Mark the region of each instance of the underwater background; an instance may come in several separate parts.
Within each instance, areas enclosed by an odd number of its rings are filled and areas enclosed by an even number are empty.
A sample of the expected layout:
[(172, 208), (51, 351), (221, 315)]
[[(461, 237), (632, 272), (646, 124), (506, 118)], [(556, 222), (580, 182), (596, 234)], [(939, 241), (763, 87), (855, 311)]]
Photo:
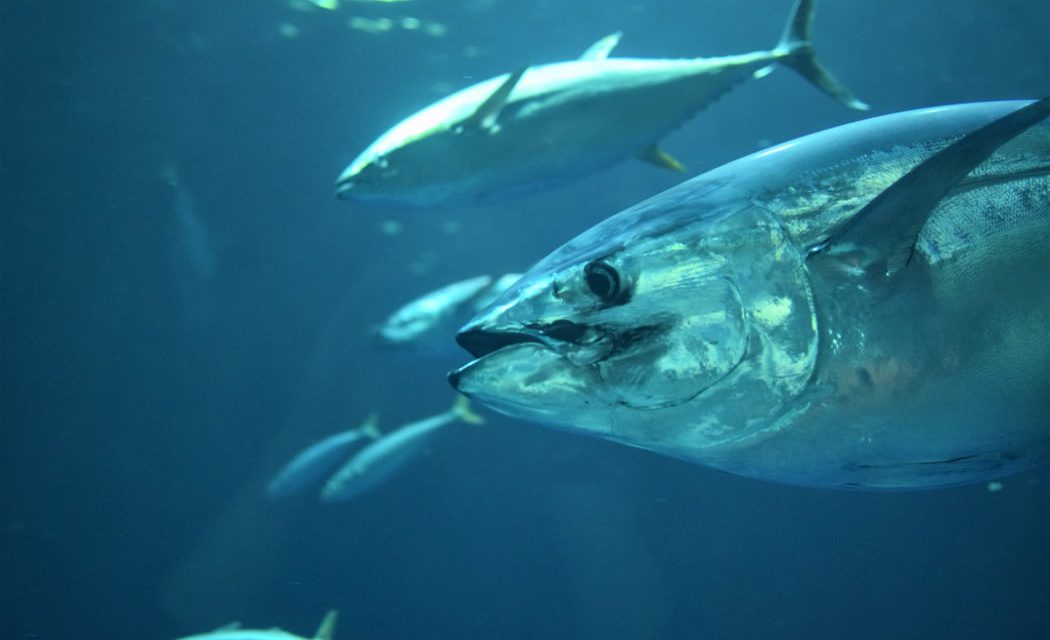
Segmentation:
[[(486, 411), (487, 424), (447, 428), (425, 456), (390, 482), (353, 502), (326, 506), (309, 494), (278, 502), (266, 500), (265, 484), (294, 452), (377, 411), (384, 430), (443, 411), (454, 401), (444, 373), (469, 358), (450, 343), (448, 353), (417, 355), (379, 350), (371, 333), (387, 314), (414, 297), (464, 277), (521, 270), (598, 220), (675, 184), (682, 176), (632, 160), (572, 185), (503, 203), (425, 211), (382, 209), (334, 199), (334, 178), (357, 153), (393, 123), (458, 88), (524, 65), (571, 59), (608, 32), (625, 31), (615, 56), (678, 57), (740, 53), (773, 46), (791, 6), (790, 0), (424, 0), (390, 3), (344, 1), (335, 11), (288, 0), (5, 1), (0, 15), (2, 364), (0, 448), (0, 638), (175, 638), (240, 620), (250, 627), (278, 626), (309, 637), (327, 609), (340, 609), (339, 639), (957, 638), (1044, 638), (1050, 625), (1050, 469), (1043, 467), (993, 484), (930, 492), (867, 494), (795, 488), (739, 478), (631, 448), (513, 421)], [(879, 114), (939, 104), (1050, 95), (1050, 6), (1043, 0), (825, 0), (817, 10), (814, 43), (825, 64)], [(768, 145), (863, 117), (834, 103), (788, 69), (734, 90), (661, 143), (694, 174)]]

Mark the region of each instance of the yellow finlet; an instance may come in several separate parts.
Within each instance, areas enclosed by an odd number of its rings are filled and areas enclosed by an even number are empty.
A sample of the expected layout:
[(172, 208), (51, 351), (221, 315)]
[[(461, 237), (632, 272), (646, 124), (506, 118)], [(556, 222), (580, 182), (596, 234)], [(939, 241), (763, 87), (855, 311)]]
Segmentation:
[(469, 424), (483, 424), (485, 421), (482, 416), (473, 411), (469, 399), (463, 395), (457, 397), (452, 410), (457, 416), (461, 420)]
[(686, 172), (686, 166), (654, 143), (649, 147), (640, 152), (637, 157), (642, 160), (662, 168), (668, 169), (680, 172)]

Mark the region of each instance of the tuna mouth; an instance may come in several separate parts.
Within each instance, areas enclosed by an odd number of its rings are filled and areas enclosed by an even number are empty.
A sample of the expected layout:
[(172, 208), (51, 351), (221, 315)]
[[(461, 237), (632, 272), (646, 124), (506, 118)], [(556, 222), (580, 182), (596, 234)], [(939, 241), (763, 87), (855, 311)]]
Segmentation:
[(469, 352), (476, 358), (480, 358), (511, 345), (525, 343), (537, 343), (555, 351), (561, 351), (561, 345), (582, 345), (591, 330), (589, 326), (565, 320), (556, 320), (550, 323), (533, 323), (522, 326), (527, 331), (496, 331), (480, 329), (468, 329), (457, 334), (456, 339), (460, 346)]
[(476, 329), (472, 329), (458, 333), (456, 339), (458, 344), (476, 358), (481, 358), (510, 345), (525, 343), (533, 343), (544, 344), (543, 340), (536, 336), (527, 333), (513, 332), (495, 332)]

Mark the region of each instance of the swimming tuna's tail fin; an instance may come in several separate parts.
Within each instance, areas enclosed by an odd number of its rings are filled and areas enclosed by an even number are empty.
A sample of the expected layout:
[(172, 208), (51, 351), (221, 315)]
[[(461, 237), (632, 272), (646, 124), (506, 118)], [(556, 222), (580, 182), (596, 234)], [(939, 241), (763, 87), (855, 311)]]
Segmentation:
[(457, 418), (469, 424), (484, 424), (484, 418), (472, 410), (469, 399), (465, 396), (458, 396), (452, 409)]
[[(859, 110), (868, 110), (869, 106), (858, 98), (823, 67), (816, 57), (812, 45), (811, 34), (816, 0), (797, 0), (788, 21), (783, 34), (774, 51), (783, 55), (779, 62), (794, 69), (815, 86), (836, 100), (848, 107)], [(768, 67), (756, 73), (763, 76), (770, 71)]]
[(327, 612), (314, 636), (314, 640), (332, 640), (338, 615), (338, 611), (333, 609)]

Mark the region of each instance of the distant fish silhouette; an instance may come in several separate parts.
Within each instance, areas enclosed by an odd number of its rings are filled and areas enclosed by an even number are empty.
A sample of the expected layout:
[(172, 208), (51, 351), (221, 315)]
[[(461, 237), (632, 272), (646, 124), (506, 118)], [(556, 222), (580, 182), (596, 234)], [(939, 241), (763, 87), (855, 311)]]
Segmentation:
[(326, 615), (314, 635), (310, 637), (305, 637), (290, 633), (279, 628), (261, 629), (252, 629), (242, 628), (239, 623), (232, 623), (206, 633), (183, 637), (176, 640), (332, 640), (337, 619), (337, 610), (331, 610)]
[(301, 492), (316, 483), (347, 459), (354, 446), (363, 446), (368, 442), (381, 436), (377, 428), (378, 414), (372, 413), (360, 427), (329, 436), (310, 446), (298, 454), (282, 468), (267, 486), (267, 493), (272, 498), (281, 498)]
[(389, 316), (376, 331), (376, 339), (384, 346), (408, 349), (417, 354), (434, 355), (445, 355), (457, 352), (454, 337), (459, 327), (493, 300), (519, 278), (520, 274), (510, 273), (495, 279), (487, 275), (478, 276), (455, 282), (423, 295), (405, 304)]
[(482, 417), (471, 410), (467, 398), (459, 396), (451, 409), (443, 413), (411, 423), (385, 435), (361, 450), (326, 482), (321, 494), (321, 499), (326, 502), (339, 502), (353, 499), (374, 489), (393, 477), (420, 453), (438, 430), (458, 420), (477, 425), (484, 421)]
[(175, 167), (170, 165), (162, 171), (162, 178), (173, 189), (171, 236), (172, 279), (178, 306), (184, 322), (191, 330), (199, 330), (212, 322), (213, 306), (211, 299), (211, 285), (217, 271), (217, 260), (211, 236), (198, 214), (194, 197), (183, 184)]

